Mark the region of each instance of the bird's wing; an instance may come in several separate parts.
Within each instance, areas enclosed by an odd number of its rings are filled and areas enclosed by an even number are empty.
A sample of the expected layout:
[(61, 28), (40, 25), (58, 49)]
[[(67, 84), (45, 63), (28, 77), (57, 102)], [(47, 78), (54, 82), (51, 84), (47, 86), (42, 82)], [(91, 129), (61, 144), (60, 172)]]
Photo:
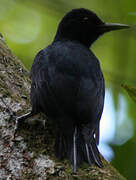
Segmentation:
[[(104, 82), (102, 74), (100, 75), (97, 74), (97, 77), (95, 74), (91, 74), (90, 77), (83, 77), (80, 82), (80, 87), (78, 92), (77, 101), (77, 111), (78, 119), (80, 123), (85, 124), (84, 132), (88, 138), (93, 134), (95, 134), (97, 144), (99, 141), (99, 123), (103, 109), (104, 101), (104, 96), (105, 92), (104, 91), (105, 87), (104, 86)], [(88, 136), (87, 134), (88, 132)], [(101, 74), (101, 71), (100, 72)]]
[[(31, 93), (31, 98), (32, 106), (37, 108), (35, 109), (42, 109), (42, 111), (48, 115), (50, 114), (53, 115), (58, 113), (62, 113), (67, 115), (68, 116), (73, 116), (74, 111), (77, 92), (79, 84), (79, 83), (75, 67), (73, 64), (66, 64), (67, 62), (66, 61), (54, 63), (50, 60), (50, 62), (43, 63), (43, 59), (48, 62), (48, 56), (42, 55), (42, 51), (36, 58), (37, 61), (34, 64), (31, 70), (31, 74), (30, 74), (32, 82)], [(42, 63), (40, 63), (41, 58), (42, 59)], [(38, 108), (37, 106), (38, 103)]]
[(49, 88), (48, 79), (48, 59), (49, 59), (47, 54), (46, 49), (45, 50), (41, 50), (36, 56), (30, 72), (30, 78), (32, 82), (31, 85), (31, 89), (30, 96), (32, 107), (32, 111), (37, 112), (44, 112), (44, 113), (48, 112), (48, 107), (52, 102), (53, 98)]

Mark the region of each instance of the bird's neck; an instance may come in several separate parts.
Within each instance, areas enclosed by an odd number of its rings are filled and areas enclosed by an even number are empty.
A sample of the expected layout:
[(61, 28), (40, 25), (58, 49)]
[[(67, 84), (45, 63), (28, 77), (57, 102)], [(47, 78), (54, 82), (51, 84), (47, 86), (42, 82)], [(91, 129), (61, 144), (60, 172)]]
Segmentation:
[(90, 42), (79, 40), (80, 39), (70, 38), (65, 37), (55, 36), (54, 41), (54, 42), (61, 41), (72, 41), (77, 42), (87, 47), (88, 48), (90, 48), (94, 41), (92, 42), (88, 41)]
[(61, 32), (63, 31), (58, 30), (54, 39), (54, 42), (63, 40), (68, 41), (66, 40), (71, 41), (76, 41), (82, 44), (88, 48), (95, 42), (93, 41), (96, 41), (99, 36), (98, 36), (94, 34), (93, 36), (93, 34), (90, 36), (88, 36), (88, 34), (76, 32), (71, 32), (71, 33), (67, 31), (65, 32)]

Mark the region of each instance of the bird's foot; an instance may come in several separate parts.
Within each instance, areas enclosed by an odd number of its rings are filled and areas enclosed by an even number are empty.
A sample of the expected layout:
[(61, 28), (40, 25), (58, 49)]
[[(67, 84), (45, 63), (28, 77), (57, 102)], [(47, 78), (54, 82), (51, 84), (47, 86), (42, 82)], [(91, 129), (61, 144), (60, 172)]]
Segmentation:
[(32, 112), (30, 112), (28, 113), (23, 115), (15, 118), (14, 120), (15, 124), (14, 131), (13, 140), (14, 140), (18, 131), (22, 126), (23, 125), (25, 120), (33, 115)]

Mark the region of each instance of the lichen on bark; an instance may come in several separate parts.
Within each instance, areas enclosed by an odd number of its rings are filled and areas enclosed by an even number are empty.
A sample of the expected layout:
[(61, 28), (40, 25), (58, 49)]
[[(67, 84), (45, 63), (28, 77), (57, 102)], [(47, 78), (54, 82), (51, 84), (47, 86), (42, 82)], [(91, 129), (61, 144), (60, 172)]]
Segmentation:
[(47, 121), (44, 115), (40, 114), (37, 116), (32, 117), (32, 118), (25, 122), (23, 126), (18, 133), (14, 142), (13, 139), (15, 114), (18, 116), (25, 113), (29, 112), (31, 109), (30, 100), (29, 102), (30, 84), (29, 73), (21, 62), (11, 51), (8, 47), (3, 38), (0, 34), (0, 175), (1, 179), (17, 179), (22, 180), (33, 179), (42, 180), (46, 179), (53, 180), (61, 180), (59, 179), (72, 180), (125, 180), (125, 178), (119, 174), (119, 172), (115, 169), (102, 157), (102, 160), (104, 164), (104, 168), (99, 168), (95, 166), (90, 167), (85, 164), (79, 169), (77, 174), (73, 174), (71, 167), (67, 161), (60, 162), (54, 158), (54, 128), (51, 122)]

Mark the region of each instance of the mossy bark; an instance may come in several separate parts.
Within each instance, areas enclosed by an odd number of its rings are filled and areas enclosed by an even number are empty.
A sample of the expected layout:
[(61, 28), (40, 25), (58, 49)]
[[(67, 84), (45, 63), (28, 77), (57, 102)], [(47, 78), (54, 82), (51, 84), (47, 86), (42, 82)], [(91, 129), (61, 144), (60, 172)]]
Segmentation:
[[(42, 114), (34, 117), (25, 123), (18, 133), (14, 142), (12, 139), (14, 131), (14, 121), (16, 117), (15, 114), (17, 115), (24, 114), (30, 111), (31, 107), (29, 99), (30, 87), (30, 81), (28, 72), (20, 61), (11, 51), (6, 44), (2, 36), (0, 36), (0, 177), (3, 179), (11, 178), (12, 179), (47, 179), (52, 180), (67, 179), (71, 180), (75, 179), (80, 180), (125, 180), (125, 178), (120, 175), (116, 169), (114, 169), (102, 156), (102, 160), (104, 164), (104, 168), (99, 168), (95, 166), (89, 167), (86, 165), (84, 165), (79, 169), (77, 174), (73, 174), (70, 166), (67, 161), (62, 162), (58, 162), (55, 158), (53, 149), (54, 141), (53, 125), (48, 122)], [(42, 122), (46, 122), (45, 123), (44, 127)]]

